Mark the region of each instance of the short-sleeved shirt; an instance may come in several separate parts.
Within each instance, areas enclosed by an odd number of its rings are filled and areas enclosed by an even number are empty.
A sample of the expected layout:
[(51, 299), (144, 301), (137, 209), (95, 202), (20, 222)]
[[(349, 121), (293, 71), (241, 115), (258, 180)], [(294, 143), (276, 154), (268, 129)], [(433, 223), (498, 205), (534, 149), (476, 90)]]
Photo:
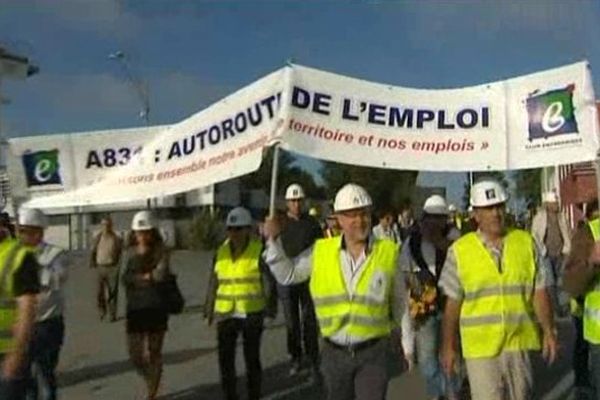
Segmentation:
[(13, 290), (15, 297), (19, 297), (23, 295), (32, 294), (38, 294), (40, 291), (40, 284), (38, 270), (39, 272), (40, 267), (36, 260), (34, 254), (28, 253), (24, 258), (21, 266), (14, 275)]
[[(462, 301), (464, 297), (464, 290), (459, 278), (455, 252), (454, 251), (454, 246), (450, 246), (438, 284), (445, 295), (454, 300), (458, 301)], [(538, 245), (534, 240), (534, 254), (536, 269), (535, 276), (534, 289), (541, 289), (552, 285), (552, 278), (545, 260), (540, 256), (541, 252), (538, 247)], [(496, 248), (484, 238), (478, 230), (477, 234), (486, 249), (490, 254), (499, 270), (500, 269), (502, 256), (503, 246)]]

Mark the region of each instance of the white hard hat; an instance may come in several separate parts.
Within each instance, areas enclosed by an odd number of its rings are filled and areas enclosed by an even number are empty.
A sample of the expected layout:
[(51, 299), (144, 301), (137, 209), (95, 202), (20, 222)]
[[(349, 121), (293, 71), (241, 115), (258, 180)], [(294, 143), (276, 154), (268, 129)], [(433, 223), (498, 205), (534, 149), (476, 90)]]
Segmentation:
[(246, 227), (252, 225), (252, 218), (248, 210), (242, 207), (237, 207), (232, 209), (227, 216), (226, 221), (226, 227)]
[(143, 210), (145, 211), (140, 211), (135, 214), (132, 220), (131, 230), (138, 231), (149, 230), (154, 229), (158, 227), (158, 224), (153, 214), (147, 210)]
[(48, 221), (46, 216), (41, 210), (33, 208), (23, 208), (19, 211), (18, 220), (19, 225), (23, 226), (27, 226), (45, 228), (48, 226)]
[(451, 212), (455, 212), (457, 211), (457, 207), (453, 204), (450, 204), (448, 207), (448, 211)]
[(372, 202), (371, 198), (365, 189), (358, 185), (350, 183), (345, 185), (337, 192), (334, 203), (334, 211), (337, 212), (361, 208), (372, 206)]
[(508, 196), (502, 185), (496, 181), (491, 179), (489, 180), (483, 180), (474, 184), (471, 188), (470, 193), (470, 202), (473, 207), (486, 207), (504, 203), (508, 200)]
[(423, 207), (423, 211), (427, 214), (436, 215), (448, 215), (448, 208), (447, 204), (445, 200), (442, 196), (438, 195), (433, 195), (426, 199)]
[(558, 203), (558, 198), (557, 194), (553, 191), (548, 191), (550, 192), (545, 192), (542, 196), (542, 201), (546, 203)]
[(287, 187), (285, 195), (285, 200), (292, 200), (303, 199), (305, 198), (305, 194), (303, 188), (299, 184), (295, 183), (293, 183)]

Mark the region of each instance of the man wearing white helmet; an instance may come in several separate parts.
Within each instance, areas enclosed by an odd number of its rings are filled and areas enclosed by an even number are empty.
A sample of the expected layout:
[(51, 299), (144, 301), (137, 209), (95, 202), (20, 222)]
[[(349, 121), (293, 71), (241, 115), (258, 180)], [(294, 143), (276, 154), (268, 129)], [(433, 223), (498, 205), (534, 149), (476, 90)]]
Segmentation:
[(286, 256), (281, 243), (279, 223), (275, 220), (268, 220), (265, 227), (269, 238), (266, 246), (265, 257), (276, 279), (281, 283), (287, 285), (309, 280), (310, 293), (314, 303), (321, 333), (324, 339), (321, 365), (329, 400), (349, 400), (384, 399), (389, 378), (390, 336), (393, 326), (400, 326), (402, 313), (406, 303), (406, 289), (398, 264), (398, 246), (390, 240), (374, 238), (371, 232), (371, 198), (363, 188), (354, 184), (348, 184), (339, 190), (335, 198), (334, 210), (342, 231), (342, 236), (317, 240), (315, 244), (292, 259)]
[(460, 341), (465, 359), (473, 400), (524, 400), (532, 398), (533, 374), (530, 357), (531, 353), (541, 350), (547, 362), (552, 363), (556, 357), (557, 341), (553, 318), (552, 307), (547, 290), (550, 280), (549, 273), (534, 239), (528, 232), (521, 230), (507, 230), (505, 222), (505, 204), (508, 198), (504, 188), (495, 180), (482, 180), (471, 187), (470, 199), (479, 230), (463, 236), (451, 245), (441, 275), (439, 285), (446, 296), (443, 321), (442, 348), (442, 364), (447, 375), (456, 370), (460, 352), (458, 348), (458, 331), (460, 326)]
[(555, 309), (565, 315), (565, 310), (560, 301), (559, 295), (560, 289), (559, 281), (562, 276), (562, 266), (564, 258), (570, 253), (571, 244), (570, 231), (565, 216), (560, 212), (557, 193), (551, 191), (543, 194), (542, 198), (543, 206), (535, 215), (532, 221), (531, 233), (541, 246), (542, 256), (546, 257), (551, 269), (553, 276), (554, 284), (552, 293)]
[(421, 373), (425, 379), (428, 397), (432, 399), (458, 399), (461, 383), (460, 377), (454, 373), (449, 376), (443, 373), (439, 359), (441, 324), (443, 302), (437, 286), (449, 245), (461, 234), (448, 222), (449, 209), (444, 198), (438, 194), (428, 197), (423, 206), (423, 215), (419, 224), (405, 242), (401, 250), (400, 263), (406, 275), (410, 295), (409, 312), (404, 315), (402, 327), (402, 344), (410, 370), (415, 361), (415, 346)]
[(61, 248), (44, 241), (44, 231), (48, 225), (46, 216), (39, 209), (20, 209), (19, 218), (18, 237), (22, 244), (32, 249), (40, 266), (39, 275), (41, 289), (38, 299), (37, 315), (31, 343), (30, 353), (32, 378), (28, 382), (28, 398), (34, 399), (55, 400), (57, 396), (57, 384), (55, 372), (59, 359), (60, 350), (63, 344), (65, 325), (64, 326), (65, 286), (68, 275), (68, 264), (65, 251)]
[(28, 359), (31, 339), (35, 325), (37, 295), (40, 290), (40, 284), (38, 272), (40, 267), (31, 251), (16, 239), (4, 236), (0, 241), (0, 400), (24, 400), (26, 395), (26, 386), (29, 374), (28, 369), (29, 363)]
[(205, 305), (205, 317), (210, 325), (216, 316), (217, 323), (219, 363), (222, 388), (227, 400), (235, 400), (239, 398), (237, 392), (235, 362), (236, 342), (239, 335), (243, 337), (243, 351), (246, 365), (248, 400), (256, 400), (260, 399), (262, 372), (260, 357), (260, 347), (264, 315), (272, 316), (271, 286), (267, 268), (261, 260), (262, 244), (257, 238), (252, 237), (252, 219), (249, 211), (242, 207), (236, 207), (226, 217), (227, 238), (217, 251), (215, 257)]
[[(282, 304), (286, 322), (287, 340), (287, 347), (291, 362), (290, 375), (294, 375), (301, 369), (303, 354), (306, 354), (316, 379), (318, 375), (318, 362), (319, 358), (318, 337), (318, 331), (314, 307), (310, 297), (307, 281), (301, 281), (289, 286), (278, 285), (278, 294)], [(312, 246), (316, 240), (322, 237), (322, 230), (317, 220), (313, 217), (304, 213), (303, 208), (305, 197), (304, 189), (296, 182), (287, 187), (285, 194), (287, 212), (281, 235), (281, 240), (283, 248), (287, 257), (293, 259), (303, 251)]]

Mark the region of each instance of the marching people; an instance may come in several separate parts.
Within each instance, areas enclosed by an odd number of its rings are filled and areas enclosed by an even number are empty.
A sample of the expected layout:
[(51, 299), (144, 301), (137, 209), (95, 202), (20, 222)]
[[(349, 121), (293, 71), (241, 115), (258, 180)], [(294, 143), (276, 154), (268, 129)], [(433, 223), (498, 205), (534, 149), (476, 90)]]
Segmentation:
[[(314, 310), (314, 306), (309, 294), (308, 279), (297, 281), (292, 285), (278, 285), (277, 290), (283, 309), (286, 323), (288, 352), (291, 362), (290, 375), (295, 375), (303, 367), (303, 356), (306, 355), (310, 364), (313, 379), (319, 379), (319, 360), (318, 329)], [(281, 235), (281, 242), (286, 256), (292, 260), (303, 251), (312, 246), (317, 239), (321, 238), (323, 234), (319, 224), (315, 219), (303, 212), (303, 206), (305, 195), (303, 188), (295, 183), (288, 186), (285, 193), (287, 212)]]
[(19, 213), (18, 220), (19, 224), (18, 235), (22, 244), (32, 249), (40, 268), (39, 272), (40, 292), (38, 296), (36, 319), (30, 349), (31, 377), (28, 381), (27, 390), (27, 399), (32, 400), (55, 400), (57, 396), (57, 381), (55, 372), (59, 361), (60, 350), (63, 344), (65, 328), (64, 318), (65, 296), (64, 290), (68, 275), (68, 264), (65, 251), (60, 247), (44, 242), (44, 230), (48, 227), (47, 217), (39, 209), (22, 209)]
[(0, 241), (0, 364), (0, 400), (24, 400), (26, 395), (26, 387), (29, 374), (27, 370), (29, 366), (29, 351), (35, 323), (37, 296), (40, 290), (39, 272), (40, 267), (31, 251), (14, 239), (6, 237)]
[(341, 236), (317, 240), (315, 244), (291, 259), (283, 249), (280, 224), (274, 219), (266, 221), (266, 229), (269, 238), (266, 245), (265, 258), (274, 276), (281, 284), (292, 285), (298, 282), (309, 282), (310, 294), (314, 302), (321, 333), (324, 339), (322, 353), (322, 370), (329, 400), (381, 400), (385, 398), (389, 377), (388, 367), (391, 355), (390, 336), (392, 329), (400, 326), (407, 295), (403, 278), (398, 263), (398, 246), (390, 240), (374, 238), (371, 232), (371, 214), (372, 200), (364, 188), (354, 184), (347, 184), (337, 192), (334, 203), (334, 210), (342, 231)]
[(598, 211), (598, 201), (594, 200), (587, 208), (587, 222), (581, 224), (576, 230), (572, 238), (572, 248), (567, 258), (563, 277), (564, 289), (573, 296), (572, 305), (572, 311), (576, 337), (575, 341), (573, 359), (573, 368), (575, 376), (575, 388), (577, 395), (581, 398), (590, 393), (590, 382), (595, 391), (595, 399), (600, 399), (600, 296), (598, 281), (600, 261), (600, 221)]
[(395, 215), (394, 211), (390, 208), (384, 208), (379, 211), (377, 216), (379, 220), (378, 224), (373, 228), (373, 235), (378, 239), (388, 239), (398, 244), (401, 244), (401, 240), (399, 231), (395, 222)]
[(263, 330), (263, 320), (265, 316), (273, 317), (274, 287), (267, 268), (261, 260), (262, 244), (260, 240), (252, 236), (252, 217), (246, 208), (236, 207), (228, 214), (226, 220), (227, 238), (218, 249), (213, 264), (213, 269), (209, 283), (205, 308), (205, 317), (210, 325), (215, 317), (217, 321), (217, 328), (219, 363), (222, 388), (227, 400), (239, 399), (237, 392), (235, 360), (236, 356), (236, 342), (239, 335), (243, 338), (243, 352), (246, 365), (248, 400), (256, 400), (260, 399), (262, 374), (260, 355), (261, 338)]
[(126, 289), (127, 310), (126, 315), (126, 327), (129, 356), (138, 373), (143, 377), (146, 385), (148, 399), (153, 400), (157, 398), (162, 372), (162, 350), (164, 337), (168, 327), (168, 316), (167, 307), (160, 293), (160, 284), (166, 280), (170, 274), (169, 263), (169, 255), (158, 229), (158, 222), (150, 211), (140, 211), (134, 215), (131, 228), (134, 233), (134, 247), (126, 262), (126, 267), (122, 279)]
[(100, 314), (101, 321), (109, 314), (111, 323), (117, 320), (117, 302), (118, 296), (119, 266), (123, 249), (122, 239), (114, 232), (112, 220), (108, 215), (101, 220), (102, 231), (95, 236), (91, 250), (90, 263), (90, 267), (96, 269), (97, 273), (97, 287), (96, 292), (97, 300), (97, 304)]
[(542, 194), (543, 205), (534, 216), (532, 221), (531, 232), (540, 245), (542, 256), (546, 258), (551, 270), (554, 284), (552, 288), (552, 293), (555, 310), (562, 314), (566, 314), (566, 310), (560, 302), (560, 298), (562, 275), (562, 267), (564, 259), (570, 252), (571, 244), (570, 231), (565, 216), (560, 212), (557, 194), (552, 191)]
[[(439, 285), (446, 297), (442, 327), (442, 366), (447, 375), (457, 370), (461, 350), (465, 360), (473, 400), (526, 400), (532, 397), (533, 375), (531, 360), (531, 352), (542, 350), (542, 354), (547, 362), (552, 363), (556, 357), (557, 340), (553, 317), (552, 305), (547, 290), (551, 280), (549, 272), (533, 237), (527, 231), (506, 229), (504, 210), (508, 197), (503, 187), (495, 180), (482, 180), (471, 187), (470, 200), (479, 230), (462, 236), (451, 245), (440, 278)], [(461, 349), (457, 348), (459, 328)]]
[(448, 248), (452, 241), (458, 237), (456, 229), (448, 223), (449, 208), (444, 198), (438, 195), (428, 197), (423, 206), (423, 215), (419, 224), (403, 245), (400, 257), (400, 264), (407, 277), (410, 298), (409, 305), (409, 313), (404, 314), (402, 330), (402, 342), (409, 369), (415, 364), (415, 353), (418, 358), (418, 365), (426, 383), (427, 396), (432, 399), (457, 399), (462, 385), (460, 374), (454, 373), (448, 376), (443, 372), (439, 359), (443, 299), (437, 288), (437, 283), (440, 276)]
[(401, 241), (404, 241), (410, 234), (414, 224), (415, 223), (410, 205), (407, 205), (400, 213), (398, 216), (398, 227), (401, 237)]

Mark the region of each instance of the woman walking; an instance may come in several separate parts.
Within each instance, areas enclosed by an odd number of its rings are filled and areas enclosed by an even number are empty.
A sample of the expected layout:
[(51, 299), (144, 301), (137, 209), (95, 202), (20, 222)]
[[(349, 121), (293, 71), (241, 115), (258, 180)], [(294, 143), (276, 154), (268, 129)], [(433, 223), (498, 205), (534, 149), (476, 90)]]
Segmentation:
[(132, 229), (134, 233), (134, 240), (133, 247), (127, 262), (125, 272), (122, 279), (126, 288), (127, 310), (126, 319), (127, 341), (130, 359), (140, 375), (144, 378), (147, 388), (148, 400), (156, 400), (162, 372), (162, 351), (164, 335), (167, 329), (168, 315), (165, 305), (160, 295), (159, 288), (160, 283), (166, 279), (169, 273), (169, 263), (168, 254), (159, 233), (157, 221), (149, 211), (139, 211), (132, 220)]

